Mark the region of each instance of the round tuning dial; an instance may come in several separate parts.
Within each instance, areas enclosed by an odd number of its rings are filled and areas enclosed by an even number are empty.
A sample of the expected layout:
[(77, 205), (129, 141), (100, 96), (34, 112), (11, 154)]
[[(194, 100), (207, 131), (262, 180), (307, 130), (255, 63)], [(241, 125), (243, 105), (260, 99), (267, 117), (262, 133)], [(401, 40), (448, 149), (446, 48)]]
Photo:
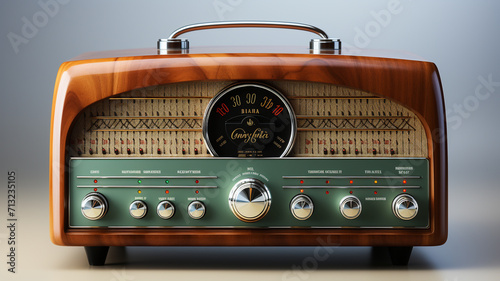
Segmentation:
[(310, 197), (309, 196), (300, 194), (301, 195), (296, 195), (292, 200), (290, 204), (290, 210), (293, 216), (298, 220), (306, 220), (312, 215), (314, 207), (313, 203)]
[(192, 201), (188, 206), (188, 214), (191, 218), (196, 219), (200, 219), (205, 215), (206, 209), (205, 205), (202, 202), (198, 201)]
[(247, 222), (254, 222), (259, 220), (265, 216), (269, 210), (271, 203), (271, 196), (269, 191), (265, 184), (259, 180), (255, 179), (245, 179), (238, 182), (231, 190), (229, 196), (229, 205), (231, 210), (236, 217), (242, 221)]
[(276, 90), (268, 86), (256, 83), (245, 83), (233, 85), (219, 93), (209, 102), (203, 118), (203, 134), (207, 147), (212, 155), (228, 157), (282, 157), (287, 155), (292, 148), (297, 130), (296, 117), (290, 104), (286, 98)]
[(355, 196), (346, 196), (341, 200), (340, 207), (340, 211), (343, 216), (348, 219), (353, 219), (357, 218), (360, 214), (362, 210), (362, 208), (360, 200)]
[(392, 207), (394, 215), (397, 217), (403, 220), (410, 220), (414, 218), (417, 214), (418, 212), (418, 205), (415, 199), (411, 196), (407, 194), (401, 194), (396, 197), (393, 201)]
[(95, 193), (90, 193), (86, 195), (82, 201), (81, 206), (81, 211), (84, 217), (90, 220), (97, 220), (103, 218), (106, 213), (108, 209), (108, 204), (106, 198), (101, 193), (93, 192)]
[(157, 207), (157, 213), (159, 217), (166, 220), (166, 219), (170, 219), (175, 213), (175, 208), (173, 204), (169, 201), (165, 201), (167, 200), (160, 202)]
[(140, 200), (137, 200), (132, 202), (129, 208), (129, 212), (132, 217), (137, 219), (141, 219), (142, 218), (146, 215), (147, 211), (147, 207), (146, 203)]

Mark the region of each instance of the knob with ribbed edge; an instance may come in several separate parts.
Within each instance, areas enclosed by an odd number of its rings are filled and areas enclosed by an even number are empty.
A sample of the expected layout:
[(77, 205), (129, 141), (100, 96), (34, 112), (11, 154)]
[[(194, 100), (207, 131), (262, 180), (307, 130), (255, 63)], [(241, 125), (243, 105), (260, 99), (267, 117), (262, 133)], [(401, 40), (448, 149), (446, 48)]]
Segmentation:
[(360, 214), (362, 209), (362, 206), (360, 200), (355, 196), (346, 196), (341, 200), (340, 205), (340, 210), (342, 215), (347, 219), (353, 219), (357, 218)]
[(129, 207), (129, 212), (132, 217), (136, 219), (140, 219), (144, 217), (147, 213), (147, 208), (148, 210), (146, 203), (140, 200), (135, 200), (137, 201), (133, 201)]
[(418, 205), (415, 199), (411, 196), (407, 194), (399, 194), (393, 201), (392, 207), (394, 215), (399, 218), (403, 220), (410, 220), (414, 218), (417, 214), (418, 212)]
[(260, 220), (266, 215), (270, 208), (271, 202), (271, 195), (265, 184), (260, 180), (249, 178), (240, 181), (234, 185), (229, 195), (229, 205), (231, 210), (236, 217), (242, 221), (247, 222), (254, 222)]
[(314, 208), (314, 206), (312, 200), (309, 196), (302, 194), (298, 194), (300, 195), (297, 195), (291, 200), (290, 205), (290, 210), (293, 216), (298, 220), (306, 220), (312, 215)]
[(106, 215), (108, 208), (108, 204), (106, 198), (102, 194), (95, 192), (86, 195), (82, 201), (81, 206), (81, 211), (84, 217), (90, 220), (96, 220), (100, 219)]
[(172, 218), (175, 213), (175, 207), (172, 202), (168, 201), (169, 200), (164, 200), (159, 203), (157, 207), (157, 215), (161, 218), (166, 220)]
[(188, 206), (188, 214), (191, 218), (196, 219), (201, 219), (205, 215), (206, 209), (205, 205), (200, 201), (192, 201)]

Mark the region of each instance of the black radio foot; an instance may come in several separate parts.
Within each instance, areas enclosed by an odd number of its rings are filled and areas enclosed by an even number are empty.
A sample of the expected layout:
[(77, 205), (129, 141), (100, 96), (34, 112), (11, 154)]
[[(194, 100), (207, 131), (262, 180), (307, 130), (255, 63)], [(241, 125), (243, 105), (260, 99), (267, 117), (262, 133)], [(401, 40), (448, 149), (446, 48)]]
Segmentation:
[(84, 246), (85, 250), (89, 264), (89, 265), (96, 266), (101, 266), (105, 264), (105, 261), (108, 253), (109, 247), (110, 246), (94, 246), (88, 247), (90, 246)]
[(400, 266), (404, 266), (408, 265), (408, 264), (411, 254), (413, 248), (414, 247), (411, 246), (407, 247), (388, 247), (391, 260), (393, 265)]

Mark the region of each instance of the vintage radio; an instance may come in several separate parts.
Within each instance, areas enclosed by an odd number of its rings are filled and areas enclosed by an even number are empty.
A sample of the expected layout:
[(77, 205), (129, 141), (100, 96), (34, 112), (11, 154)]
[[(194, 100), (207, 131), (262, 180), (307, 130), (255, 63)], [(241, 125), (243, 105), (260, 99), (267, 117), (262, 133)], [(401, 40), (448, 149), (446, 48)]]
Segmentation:
[[(387, 246), (394, 264), (407, 264), (413, 246), (443, 245), (447, 238), (447, 155), (444, 104), (439, 74), (435, 64), (393, 53), (389, 55), (361, 50), (340, 49), (340, 39), (331, 39), (320, 29), (304, 24), (272, 22), (217, 22), (193, 25), (178, 29), (167, 39), (159, 39), (157, 49), (89, 53), (62, 64), (57, 77), (52, 113), (50, 169), (51, 238), (56, 245), (85, 246), (90, 265), (103, 265), (109, 246), (326, 246)], [(309, 47), (209, 47), (189, 48), (189, 41), (176, 37), (189, 31), (233, 27), (269, 27), (295, 29), (316, 33), (321, 38), (312, 40)]]

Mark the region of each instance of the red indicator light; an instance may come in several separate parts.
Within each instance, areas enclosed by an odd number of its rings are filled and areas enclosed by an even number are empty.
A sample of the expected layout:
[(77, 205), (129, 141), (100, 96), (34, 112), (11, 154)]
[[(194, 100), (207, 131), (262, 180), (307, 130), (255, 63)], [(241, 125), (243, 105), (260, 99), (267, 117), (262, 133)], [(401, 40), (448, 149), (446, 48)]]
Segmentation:
[(98, 191), (97, 190), (97, 188), (94, 188), (94, 192)]
[(377, 194), (379, 193), (376, 191), (374, 191), (375, 196)]
[(353, 194), (353, 191), (348, 192), (351, 194)]
[(408, 190), (404, 189), (403, 188), (403, 192), (406, 192)]
[(353, 180), (350, 180), (349, 183), (352, 184), (353, 184)]
[(98, 182), (96, 178), (94, 181), (94, 183), (97, 183)]
[(406, 184), (408, 182), (405, 180), (403, 180), (403, 184)]
[(328, 180), (326, 180), (326, 184), (329, 184), (331, 182)]
[(302, 180), (300, 180), (300, 184), (303, 184), (305, 182)]
[(329, 193), (329, 191), (324, 192), (328, 195)]
[(302, 189), (299, 191), (302, 193), (305, 191)]
[(198, 194), (199, 192), (199, 190), (196, 190), (195, 193)]
[(195, 180), (195, 183), (198, 184), (199, 182), (199, 180)]
[(169, 190), (166, 190), (165, 193), (168, 194), (169, 194)]

